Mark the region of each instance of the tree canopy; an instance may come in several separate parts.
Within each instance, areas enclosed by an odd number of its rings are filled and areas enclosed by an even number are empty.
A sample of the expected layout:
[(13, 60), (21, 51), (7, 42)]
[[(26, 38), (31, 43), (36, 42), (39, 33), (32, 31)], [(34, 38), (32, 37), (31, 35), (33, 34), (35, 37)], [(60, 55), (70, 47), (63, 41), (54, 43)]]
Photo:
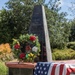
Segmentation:
[(67, 20), (66, 18), (65, 20), (66, 13), (63, 13), (63, 12), (59, 14), (58, 11), (62, 9), (59, 8), (60, 1), (59, 3), (59, 0), (49, 0), (48, 4), (47, 2), (46, 4), (46, 0), (9, 0), (6, 4), (7, 9), (2, 9), (0, 15), (0, 33), (1, 31), (0, 36), (2, 37), (0, 37), (2, 40), (1, 39), (0, 43), (5, 42), (11, 42), (12, 40), (12, 38), (16, 38), (19, 37), (20, 34), (24, 34), (28, 33), (29, 26), (31, 21), (31, 19), (33, 8), (36, 4), (37, 5), (41, 4), (45, 6), (47, 20), (49, 32), (50, 38), (50, 40), (52, 48), (56, 47), (59, 48), (63, 48), (68, 41), (69, 41), (70, 29), (71, 28), (70, 24)]

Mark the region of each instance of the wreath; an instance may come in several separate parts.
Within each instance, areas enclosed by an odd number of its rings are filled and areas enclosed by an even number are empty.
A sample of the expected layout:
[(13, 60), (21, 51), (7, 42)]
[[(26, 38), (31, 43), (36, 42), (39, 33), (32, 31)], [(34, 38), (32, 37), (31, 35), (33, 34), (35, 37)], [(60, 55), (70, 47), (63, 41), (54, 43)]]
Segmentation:
[(27, 34), (25, 35), (19, 35), (21, 36), (17, 39), (13, 39), (13, 52), (16, 58), (18, 58), (20, 60), (27, 62), (34, 62), (35, 59), (38, 55), (39, 57), (40, 48), (40, 44), (38, 40), (38, 37), (34, 35), (30, 34), (31, 35)]

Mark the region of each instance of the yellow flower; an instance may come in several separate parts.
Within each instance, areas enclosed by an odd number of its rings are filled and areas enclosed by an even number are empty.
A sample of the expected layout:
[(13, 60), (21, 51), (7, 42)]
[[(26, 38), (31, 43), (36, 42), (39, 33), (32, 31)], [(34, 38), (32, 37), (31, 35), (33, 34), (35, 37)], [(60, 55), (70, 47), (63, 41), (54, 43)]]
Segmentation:
[(0, 47), (0, 52), (3, 52), (5, 48), (4, 49), (4, 44), (1, 44)]
[(5, 53), (7, 52), (8, 53), (12, 52), (11, 51), (11, 49), (9, 43), (5, 43), (7, 44), (1, 44), (0, 47), (0, 52)]
[(30, 57), (30, 54), (28, 54), (28, 57)]
[(31, 53), (27, 55), (30, 57), (33, 57), (34, 55), (35, 54)]
[(30, 52), (30, 56), (33, 57), (35, 55), (31, 53)]
[(6, 43), (5, 46), (6, 51), (9, 53), (11, 52), (11, 49), (9, 43)]

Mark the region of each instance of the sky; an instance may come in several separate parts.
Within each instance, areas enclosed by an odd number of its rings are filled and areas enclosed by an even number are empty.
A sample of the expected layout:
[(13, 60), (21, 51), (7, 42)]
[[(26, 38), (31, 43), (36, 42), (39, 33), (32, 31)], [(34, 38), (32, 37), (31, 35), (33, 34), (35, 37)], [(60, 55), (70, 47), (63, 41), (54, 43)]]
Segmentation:
[(0, 10), (3, 8), (1, 7), (5, 7), (5, 3), (9, 0), (0, 0)]
[(73, 14), (72, 13), (70, 9), (68, 9), (72, 6), (72, 2), (75, 2), (75, 0), (61, 0), (61, 5), (60, 3), (61, 9), (60, 13), (61, 12), (67, 12), (68, 14), (67, 18), (69, 19), (73, 19), (75, 17), (71, 15)]
[[(71, 2), (75, 2), (74, 0), (60, 0), (61, 4), (60, 3), (61, 8), (60, 12), (67, 12), (68, 14), (69, 15), (65, 18), (72, 19), (74, 18), (75, 17), (70, 15), (72, 14), (71, 11), (69, 9), (70, 6), (71, 8)], [(0, 0), (0, 9), (1, 11), (2, 7), (5, 7), (5, 3), (9, 0)], [(50, 0), (46, 0), (48, 1)]]

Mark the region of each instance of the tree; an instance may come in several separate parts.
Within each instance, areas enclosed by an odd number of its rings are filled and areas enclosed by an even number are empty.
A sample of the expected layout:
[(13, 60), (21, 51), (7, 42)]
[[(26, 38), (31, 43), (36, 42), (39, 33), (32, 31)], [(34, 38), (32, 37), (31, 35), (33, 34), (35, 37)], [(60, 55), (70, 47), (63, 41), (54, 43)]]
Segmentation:
[[(13, 30), (11, 31), (12, 26), (11, 21), (11, 13), (10, 12), (5, 10), (6, 9), (4, 9), (0, 11), (0, 40), (1, 38), (0, 43), (1, 43), (5, 42), (4, 43), (11, 41), (9, 40), (13, 38), (11, 38), (13, 34), (12, 32), (13, 32)], [(10, 21), (10, 25), (9, 23)], [(11, 34), (11, 33), (12, 33), (12, 34)]]
[(71, 27), (69, 22), (66, 21), (68, 20), (64, 17), (68, 14), (61, 12), (63, 13), (58, 14), (60, 13), (47, 9), (46, 8), (46, 12), (48, 24), (49, 28), (48, 26), (49, 30), (50, 40), (52, 48), (64, 48), (66, 44), (69, 40), (70, 30)]
[(71, 12), (71, 17), (72, 15), (75, 19), (75, 1), (71, 2), (71, 7), (70, 5), (69, 9)]
[[(20, 34), (24, 34), (29, 32), (28, 31), (31, 20), (32, 13), (34, 5), (36, 5), (41, 4), (45, 6), (47, 19), (49, 31), (51, 43), (52, 47), (57, 47), (59, 48), (64, 47), (65, 44), (68, 40), (68, 38), (70, 30), (69, 31), (70, 27), (69, 24), (65, 18), (66, 15), (63, 13), (59, 14), (58, 11), (60, 10), (59, 5), (60, 4), (59, 0), (49, 0), (48, 4), (47, 2), (46, 4), (46, 0), (9, 0), (6, 4), (6, 5), (9, 10), (4, 10), (7, 11), (2, 14), (8, 13), (9, 15), (8, 14), (8, 19), (6, 19), (6, 21), (4, 22), (0, 21), (2, 22), (2, 26), (3, 24), (4, 26), (7, 21), (9, 23), (5, 26), (9, 27), (10, 27), (10, 32), (9, 30), (11, 38), (14, 38), (19, 37)], [(2, 16), (1, 16), (2, 18), (4, 17)], [(7, 18), (7, 16), (5, 16), (6, 18)], [(66, 31), (67, 29), (67, 33)]]
[(74, 18), (71, 22), (71, 31), (69, 39), (71, 41), (75, 41), (75, 20)]
[[(27, 33), (28, 31), (29, 26), (30, 24), (32, 12), (34, 5), (41, 4), (45, 4), (45, 1), (47, 0), (9, 0), (6, 4), (6, 6), (8, 10), (4, 9), (3, 8), (3, 12), (1, 12), (1, 15), (0, 17), (3, 18), (4, 16), (6, 21), (3, 22), (1, 19), (1, 22), (4, 27), (6, 22), (8, 24), (6, 25), (9, 29), (10, 27), (10, 32), (11, 30), (9, 38), (10, 37), (15, 38), (19, 36), (21, 34)], [(3, 15), (2, 14), (8, 14), (8, 16), (6, 15), (5, 16)], [(5, 18), (9, 17), (8, 18), (8, 19)], [(3, 33), (2, 30), (1, 32)], [(8, 31), (7, 33), (9, 34)], [(11, 34), (12, 32), (12, 36)]]

